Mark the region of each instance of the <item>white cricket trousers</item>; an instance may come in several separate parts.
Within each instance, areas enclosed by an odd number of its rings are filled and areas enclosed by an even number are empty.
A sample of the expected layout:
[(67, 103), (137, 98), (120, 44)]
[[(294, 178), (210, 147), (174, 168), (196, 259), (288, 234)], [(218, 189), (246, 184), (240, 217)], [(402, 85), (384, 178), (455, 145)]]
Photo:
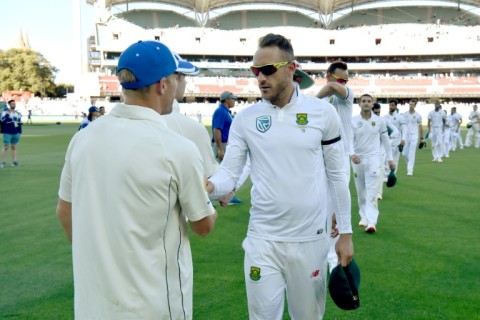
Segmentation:
[(436, 160), (440, 159), (443, 155), (443, 149), (442, 145), (443, 141), (442, 132), (442, 127), (433, 127), (429, 128), (431, 129), (429, 136), (431, 141), (432, 153), (434, 160)]
[(245, 252), (244, 267), (249, 316), (249, 320), (283, 320), (285, 293), (287, 297), (289, 314), (292, 320), (322, 320), (325, 311), (327, 266), (327, 255), (329, 243), (327, 237), (318, 240), (306, 242), (281, 242), (264, 240), (247, 236), (242, 245)]
[(360, 156), (361, 162), (360, 164), (354, 164), (352, 161), (352, 166), (354, 175), (354, 179), (357, 192), (360, 218), (367, 223), (367, 225), (376, 225), (377, 223), (379, 213), (377, 195), (379, 177), (381, 170), (381, 162), (378, 155), (372, 156)]
[(452, 128), (451, 130), (450, 139), (450, 150), (455, 151), (457, 147), (457, 141), (458, 141), (460, 148), (463, 149), (463, 144), (461, 134), (461, 129)]
[(415, 161), (416, 152), (418, 140), (418, 133), (408, 133), (406, 139), (404, 148), (402, 153), (406, 161), (407, 167), (407, 173), (413, 173), (413, 172)]

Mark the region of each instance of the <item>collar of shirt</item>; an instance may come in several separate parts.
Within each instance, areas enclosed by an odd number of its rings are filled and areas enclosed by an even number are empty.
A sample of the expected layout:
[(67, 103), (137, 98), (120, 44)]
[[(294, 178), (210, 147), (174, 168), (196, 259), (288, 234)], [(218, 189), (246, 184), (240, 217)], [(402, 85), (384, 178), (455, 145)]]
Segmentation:
[[(300, 99), (302, 95), (299, 88), (299, 84), (295, 85), (295, 89), (289, 102), (283, 107), (280, 109), (284, 109), (284, 110), (300, 101), (302, 99)], [(263, 99), (262, 98), (262, 102), (269, 105), (274, 108), (278, 108), (277, 106), (272, 104), (269, 100)]]
[(124, 103), (116, 104), (109, 114), (113, 116), (135, 120), (148, 120), (158, 122), (165, 126), (164, 120), (159, 113), (150, 108), (140, 106), (123, 104)]

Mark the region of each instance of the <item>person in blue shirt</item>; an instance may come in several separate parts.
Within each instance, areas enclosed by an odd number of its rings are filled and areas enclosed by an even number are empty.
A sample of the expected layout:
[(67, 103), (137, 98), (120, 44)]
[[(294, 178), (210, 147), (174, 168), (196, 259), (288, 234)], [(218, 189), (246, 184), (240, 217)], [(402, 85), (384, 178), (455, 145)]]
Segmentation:
[(18, 166), (20, 165), (17, 159), (17, 153), (16, 146), (20, 140), (20, 136), (22, 133), (22, 129), (21, 114), (15, 110), (16, 108), (16, 104), (14, 100), (7, 101), (9, 108), (3, 111), (0, 118), (3, 137), (2, 160), (0, 164), (0, 168), (7, 167), (6, 158), (9, 147), (12, 154), (12, 166)]
[(218, 161), (221, 162), (223, 160), (228, 142), (228, 138), (231, 124), (233, 119), (230, 109), (234, 107), (238, 97), (229, 91), (224, 91), (220, 96), (220, 105), (215, 111), (212, 117), (212, 138), (214, 154)]
[[(233, 118), (232, 114), (230, 109), (234, 107), (238, 97), (229, 91), (224, 91), (220, 96), (220, 105), (215, 111), (212, 117), (212, 143), (214, 154), (218, 162), (221, 163), (223, 160), (227, 147), (230, 128)], [(229, 202), (229, 204), (243, 203), (242, 201), (234, 196)], [(248, 171), (246, 174), (248, 175)]]

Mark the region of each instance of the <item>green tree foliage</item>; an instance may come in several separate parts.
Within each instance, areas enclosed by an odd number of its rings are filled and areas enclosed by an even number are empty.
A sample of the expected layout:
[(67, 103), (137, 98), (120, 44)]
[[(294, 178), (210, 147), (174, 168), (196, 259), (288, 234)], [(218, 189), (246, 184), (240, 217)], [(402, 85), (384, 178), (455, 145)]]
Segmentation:
[(0, 51), (0, 91), (13, 90), (19, 90), (28, 91), (41, 94), (43, 96), (56, 96), (56, 86), (54, 82), (56, 72), (59, 70), (51, 65), (49, 61), (40, 53), (32, 50), (16, 49), (10, 49), (6, 51)]

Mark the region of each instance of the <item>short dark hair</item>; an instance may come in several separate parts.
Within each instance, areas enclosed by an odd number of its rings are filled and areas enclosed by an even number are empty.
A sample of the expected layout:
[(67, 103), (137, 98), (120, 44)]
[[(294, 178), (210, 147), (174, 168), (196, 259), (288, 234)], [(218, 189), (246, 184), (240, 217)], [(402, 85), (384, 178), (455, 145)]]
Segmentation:
[(277, 34), (270, 33), (260, 38), (258, 47), (261, 48), (275, 46), (287, 53), (286, 57), (289, 61), (294, 59), (294, 51), (292, 46), (290, 40), (281, 35)]
[(340, 60), (337, 60), (330, 64), (330, 65), (327, 70), (327, 73), (333, 74), (334, 73), (336, 69), (347, 70), (348, 70), (348, 67), (346, 63)]
[(9, 99), (7, 103), (10, 104), (11, 102), (15, 102), (15, 100), (11, 99), (10, 101)]
[(392, 103), (396, 106), (398, 105), (398, 101), (395, 99), (393, 99), (389, 101), (389, 104)]
[(364, 97), (370, 97), (373, 101), (373, 97), (369, 94), (364, 94), (359, 97), (359, 101)]
[(379, 103), (375, 102), (373, 105), (372, 110), (381, 109), (381, 105)]

